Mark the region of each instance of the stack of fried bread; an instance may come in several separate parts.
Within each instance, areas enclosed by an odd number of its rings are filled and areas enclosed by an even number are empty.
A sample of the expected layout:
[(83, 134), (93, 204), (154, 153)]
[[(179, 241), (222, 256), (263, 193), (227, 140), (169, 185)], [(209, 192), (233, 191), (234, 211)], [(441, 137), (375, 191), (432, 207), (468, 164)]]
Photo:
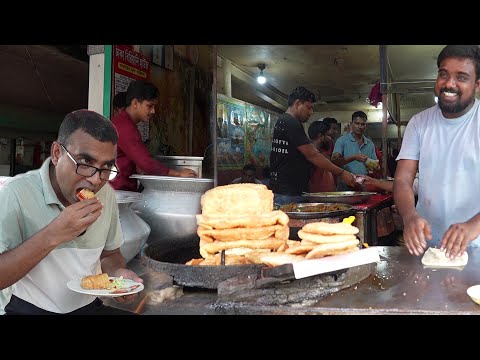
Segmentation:
[(297, 247), (292, 247), (284, 251), (288, 253), (298, 254), (304, 251), (306, 259), (311, 259), (347, 253), (359, 250), (358, 246), (359, 242), (355, 235), (359, 232), (358, 228), (350, 224), (340, 223), (314, 222), (305, 225), (298, 233), (299, 238), (302, 239)]
[(313, 259), (353, 252), (359, 250), (358, 246), (359, 242), (355, 235), (359, 232), (358, 228), (349, 224), (341, 223), (316, 222), (307, 224), (297, 233), (302, 241), (289, 240), (274, 252), (264, 254), (254, 253), (245, 255), (252, 261), (265, 264), (269, 266), (274, 266), (301, 261), (307, 259)]
[(200, 254), (202, 258), (189, 260), (186, 265), (221, 265), (221, 252), (225, 249), (225, 265), (231, 265), (261, 263), (256, 256), (249, 258), (247, 254), (269, 253), (285, 246), (289, 235), (288, 216), (282, 211), (273, 209), (273, 193), (265, 185), (243, 183), (215, 187), (203, 194), (201, 200), (202, 213), (197, 215), (197, 233), (200, 239)]

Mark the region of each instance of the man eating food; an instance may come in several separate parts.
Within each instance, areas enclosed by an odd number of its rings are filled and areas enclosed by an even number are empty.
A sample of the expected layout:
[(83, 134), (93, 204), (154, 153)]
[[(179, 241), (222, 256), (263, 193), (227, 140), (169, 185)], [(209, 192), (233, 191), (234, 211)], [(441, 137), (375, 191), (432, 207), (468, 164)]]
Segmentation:
[[(120, 252), (120, 247), (124, 242), (114, 190), (105, 183), (116, 177), (117, 171), (115, 164), (118, 138), (116, 130), (109, 120), (94, 111), (80, 110), (68, 114), (60, 126), (57, 140), (51, 145), (51, 156), (45, 160), (40, 169), (16, 176), (8, 180), (0, 189), (0, 279), (0, 310), (4, 309), (6, 314), (133, 314), (123, 310), (107, 306), (97, 297), (72, 291), (67, 286), (68, 281), (86, 276), (104, 273), (110, 276), (128, 278), (139, 283), (143, 281), (133, 271), (126, 269), (125, 260)], [(115, 297), (116, 302), (132, 302), (135, 295)]]

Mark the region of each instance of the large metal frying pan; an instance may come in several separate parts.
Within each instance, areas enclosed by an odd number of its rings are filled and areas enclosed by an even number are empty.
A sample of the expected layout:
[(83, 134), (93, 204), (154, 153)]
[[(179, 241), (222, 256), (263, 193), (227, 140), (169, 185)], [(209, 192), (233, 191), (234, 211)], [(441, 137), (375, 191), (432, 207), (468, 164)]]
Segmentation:
[(173, 277), (173, 282), (178, 285), (188, 287), (210, 289), (217, 289), (219, 283), (233, 277), (242, 276), (248, 277), (249, 276), (259, 277), (264, 264), (216, 266), (195, 266), (185, 265), (185, 263), (193, 258), (200, 258), (199, 247), (199, 238), (195, 235), (188, 239), (183, 239), (177, 242), (178, 247), (164, 249), (166, 247), (160, 243), (152, 243), (147, 246), (142, 253), (142, 263), (153, 270), (166, 273)]
[(328, 192), (306, 193), (301, 195), (306, 198), (307, 201), (316, 203), (320, 202), (325, 203), (336, 203), (353, 204), (362, 203), (368, 201), (375, 192), (366, 192), (346, 191), (341, 192)]
[(353, 206), (349, 204), (337, 203), (313, 203), (304, 203), (288, 204), (288, 209), (284, 206), (280, 206), (279, 209), (284, 211), (288, 215), (290, 219), (318, 219), (322, 218), (331, 217), (347, 216), (353, 214), (354, 212)]

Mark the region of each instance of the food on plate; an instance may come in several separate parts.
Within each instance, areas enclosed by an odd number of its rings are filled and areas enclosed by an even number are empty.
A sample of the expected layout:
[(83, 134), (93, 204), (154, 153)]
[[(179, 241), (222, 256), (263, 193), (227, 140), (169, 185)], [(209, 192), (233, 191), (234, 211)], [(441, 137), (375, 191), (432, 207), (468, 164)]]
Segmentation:
[(81, 280), (81, 287), (85, 289), (106, 289), (110, 288), (111, 284), (111, 282), (107, 273), (101, 273), (103, 274), (85, 276)]
[(438, 267), (460, 267), (465, 266), (468, 262), (468, 255), (465, 251), (462, 256), (458, 256), (453, 259), (447, 258), (444, 251), (439, 250), (441, 249), (429, 247), (424, 254), (421, 261), (423, 265), (427, 266)]
[(94, 192), (87, 188), (84, 188), (78, 192), (77, 195), (76, 195), (79, 200), (83, 200), (90, 199), (94, 197), (96, 197), (95, 196)]

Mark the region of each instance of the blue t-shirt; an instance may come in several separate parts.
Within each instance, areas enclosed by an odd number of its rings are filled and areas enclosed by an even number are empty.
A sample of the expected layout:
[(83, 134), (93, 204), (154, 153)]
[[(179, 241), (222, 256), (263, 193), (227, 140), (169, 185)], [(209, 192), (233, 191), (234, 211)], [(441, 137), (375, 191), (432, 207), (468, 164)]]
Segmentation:
[[(375, 147), (372, 141), (364, 136), (363, 137), (364, 144), (360, 147), (352, 133), (347, 133), (338, 138), (335, 144), (333, 152), (341, 154), (344, 158), (361, 153), (374, 160), (378, 160), (375, 151)], [(366, 175), (368, 174), (365, 163), (355, 160), (343, 166), (344, 169), (356, 175)], [(346, 190), (352, 190), (340, 179), (337, 180), (337, 190), (341, 191)]]

